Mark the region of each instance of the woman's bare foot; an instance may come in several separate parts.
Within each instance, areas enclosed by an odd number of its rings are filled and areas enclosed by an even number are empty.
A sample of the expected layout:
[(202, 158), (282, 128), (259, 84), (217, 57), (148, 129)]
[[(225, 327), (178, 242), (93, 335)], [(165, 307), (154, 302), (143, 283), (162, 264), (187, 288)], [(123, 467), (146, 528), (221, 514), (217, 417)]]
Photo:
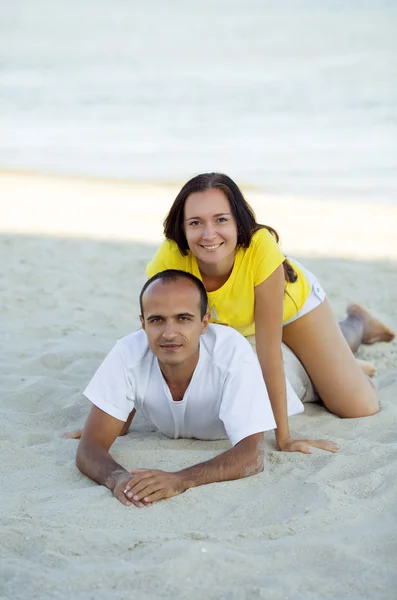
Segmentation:
[(376, 372), (375, 366), (374, 366), (371, 362), (358, 359), (356, 359), (356, 361), (361, 369), (367, 376), (371, 378), (375, 376)]
[(371, 315), (369, 311), (359, 304), (349, 304), (347, 308), (347, 313), (349, 317), (353, 317), (361, 320), (363, 324), (364, 328), (362, 340), (362, 344), (371, 344), (382, 341), (387, 342), (391, 342), (395, 337), (395, 333), (386, 325)]

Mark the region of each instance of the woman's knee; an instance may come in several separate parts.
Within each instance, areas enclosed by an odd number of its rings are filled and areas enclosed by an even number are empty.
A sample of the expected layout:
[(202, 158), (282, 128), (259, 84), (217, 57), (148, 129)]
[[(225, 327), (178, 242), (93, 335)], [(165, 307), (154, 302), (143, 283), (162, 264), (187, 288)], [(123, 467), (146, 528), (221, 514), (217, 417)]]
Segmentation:
[(373, 386), (372, 382), (368, 382), (371, 388), (364, 393), (355, 394), (348, 400), (338, 416), (342, 418), (357, 418), (373, 416), (379, 412), (380, 408), (378, 395), (375, 386)]

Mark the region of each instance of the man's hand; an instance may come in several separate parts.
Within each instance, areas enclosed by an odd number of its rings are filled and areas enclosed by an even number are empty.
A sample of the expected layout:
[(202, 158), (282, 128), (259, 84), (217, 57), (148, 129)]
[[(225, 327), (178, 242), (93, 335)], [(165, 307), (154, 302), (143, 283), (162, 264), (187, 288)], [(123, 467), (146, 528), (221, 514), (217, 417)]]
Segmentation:
[(303, 453), (308, 454), (312, 453), (311, 447), (315, 447), (324, 450), (334, 453), (339, 452), (339, 447), (333, 442), (329, 440), (296, 440), (289, 438), (278, 443), (280, 450), (286, 452), (299, 452)]
[[(140, 507), (152, 505), (153, 502), (178, 495), (186, 491), (187, 487), (184, 483), (184, 477), (177, 473), (171, 473), (159, 470), (133, 469), (130, 471), (135, 476), (129, 480), (122, 491), (127, 502), (132, 503), (136, 506)], [(117, 497), (114, 491), (114, 495)]]
[[(138, 500), (134, 500), (131, 496), (127, 498), (126, 492), (131, 489), (131, 485), (132, 487), (135, 477), (131, 478), (131, 474), (128, 472), (124, 472), (117, 476), (112, 490), (114, 496), (125, 506), (129, 506), (133, 505), (139, 508), (152, 505), (149, 503), (143, 503)], [(146, 471), (143, 469), (137, 469), (133, 472), (142, 471)]]

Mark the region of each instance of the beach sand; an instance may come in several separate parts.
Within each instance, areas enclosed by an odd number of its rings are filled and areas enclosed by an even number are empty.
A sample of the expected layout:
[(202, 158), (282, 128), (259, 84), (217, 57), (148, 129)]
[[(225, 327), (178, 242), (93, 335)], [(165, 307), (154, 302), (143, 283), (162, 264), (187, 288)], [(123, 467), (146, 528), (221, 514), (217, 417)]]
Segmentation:
[[(0, 175), (1, 328), (1, 415), (0, 598), (70, 599), (180, 599), (273, 599), (367, 598), (396, 599), (397, 513), (397, 342), (364, 347), (358, 356), (376, 363), (382, 411), (374, 417), (342, 421), (317, 404), (306, 406), (305, 413), (290, 420), (294, 435), (336, 440), (342, 451), (334, 455), (315, 450), (311, 456), (276, 452), (272, 433), (266, 434), (267, 468), (258, 477), (200, 487), (146, 509), (125, 508), (105, 489), (80, 474), (74, 464), (77, 441), (62, 439), (61, 434), (82, 425), (90, 407), (80, 393), (116, 339), (138, 328), (138, 294), (145, 279), (144, 268), (162, 237), (161, 222), (178, 188), (5, 173)], [(319, 276), (339, 317), (343, 317), (347, 301), (363, 302), (397, 329), (397, 206), (348, 204), (292, 198), (272, 198), (256, 189), (246, 193), (261, 220), (280, 230), (283, 250), (299, 259)], [(126, 468), (147, 467), (175, 470), (210, 458), (228, 448), (228, 441), (169, 440), (137, 416), (129, 435), (116, 441), (112, 453)]]

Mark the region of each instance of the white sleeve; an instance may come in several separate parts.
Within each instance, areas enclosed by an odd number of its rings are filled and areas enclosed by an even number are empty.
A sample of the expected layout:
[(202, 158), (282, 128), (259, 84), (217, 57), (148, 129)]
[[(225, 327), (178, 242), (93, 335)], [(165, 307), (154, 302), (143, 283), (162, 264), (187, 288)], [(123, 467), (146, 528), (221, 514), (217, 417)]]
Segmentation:
[(237, 373), (228, 374), (223, 388), (222, 399), (219, 416), (223, 423), (227, 434), (233, 446), (243, 439), (251, 435), (269, 430), (275, 429), (276, 425), (263, 376), (258, 362), (253, 360), (241, 362)]
[(129, 413), (134, 409), (134, 404), (131, 383), (128, 378), (125, 362), (123, 358), (121, 347), (118, 342), (106, 357), (83, 393), (93, 404), (111, 416), (124, 422), (127, 420)]

